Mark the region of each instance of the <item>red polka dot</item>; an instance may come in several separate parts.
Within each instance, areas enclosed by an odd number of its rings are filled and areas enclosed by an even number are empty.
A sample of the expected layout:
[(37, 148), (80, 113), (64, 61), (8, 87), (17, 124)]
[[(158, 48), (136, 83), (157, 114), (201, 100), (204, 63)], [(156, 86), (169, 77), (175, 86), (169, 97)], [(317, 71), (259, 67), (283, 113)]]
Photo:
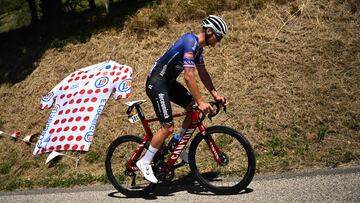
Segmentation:
[(128, 77), (126, 75), (121, 78), (123, 80), (124, 80)]
[(80, 71), (76, 74), (79, 75), (84, 72), (82, 71)]
[(58, 89), (61, 90), (62, 90), (62, 86)]
[(76, 81), (80, 79), (80, 77), (76, 77), (75, 79)]
[(57, 133), (61, 132), (62, 128), (61, 127), (56, 130)]
[(73, 96), (76, 96), (78, 93), (79, 92), (75, 92)]
[(101, 91), (101, 89), (97, 89), (96, 88), (95, 93), (100, 93)]
[(72, 94), (68, 94), (67, 97), (68, 98), (72, 97)]
[(81, 120), (81, 116), (77, 116), (79, 117), (75, 117), (77, 118), (75, 119), (77, 122)]
[(113, 80), (113, 83), (117, 82), (119, 79), (119, 77), (117, 77), (117, 78)]
[(85, 107), (82, 107), (78, 110), (81, 112), (83, 112), (85, 109)]
[(85, 90), (83, 88), (80, 92), (80, 94), (84, 94), (85, 92)]
[(74, 99), (71, 99), (69, 102), (69, 104), (73, 104), (74, 103)]
[(73, 81), (73, 79), (69, 79), (68, 81), (69, 83)]
[(54, 125), (57, 125), (59, 123), (59, 119), (57, 120), (55, 120)]
[(80, 148), (80, 150), (84, 150), (85, 146), (86, 145), (82, 145)]
[(81, 126), (80, 128), (80, 132), (81, 131), (85, 130), (86, 127), (85, 126)]
[(122, 72), (117, 72), (116, 74), (118, 77), (121, 73)]
[(74, 108), (72, 111), (72, 113), (76, 113), (78, 110), (78, 108)]
[(52, 142), (56, 142), (57, 140), (57, 136), (55, 136), (52, 138)]
[(56, 148), (56, 150), (59, 150), (63, 147), (61, 145), (57, 145)]
[(97, 76), (101, 74), (101, 72), (99, 72), (95, 75)]
[(70, 145), (69, 144), (65, 144), (64, 146), (64, 150), (68, 150), (70, 147)]
[(51, 134), (53, 134), (55, 131), (55, 129), (52, 129), (48, 132)]
[(60, 110), (58, 114), (58, 115), (62, 115), (63, 114), (63, 110)]
[(65, 132), (69, 130), (69, 126), (66, 126), (64, 129)]
[(87, 82), (86, 81), (85, 86), (89, 84), (89, 82)]
[(65, 112), (65, 114), (69, 114), (71, 110), (69, 109), (68, 108)]
[(64, 90), (68, 90), (69, 88), (69, 86), (65, 86), (64, 89)]
[(126, 98), (129, 98), (131, 95), (131, 93), (127, 93), (126, 96)]
[(120, 95), (116, 98), (117, 100), (122, 99), (122, 95)]
[(64, 141), (65, 140), (65, 136), (61, 136), (59, 139), (59, 141)]
[(72, 122), (74, 119), (75, 118), (71, 117), (68, 119), (68, 122)]
[(117, 66), (115, 66), (114, 65), (113, 70), (117, 69)]
[(124, 72), (127, 73), (129, 70), (127, 67)]
[(65, 118), (61, 120), (61, 122), (62, 124), (66, 122), (67, 119)]
[(82, 79), (83, 80), (87, 78), (87, 76), (86, 75), (82, 76), (81, 80)]
[(60, 99), (63, 99), (65, 96), (65, 94), (62, 94), (60, 97)]
[(76, 102), (77, 104), (81, 103), (82, 99), (78, 99)]
[(71, 141), (75, 138), (73, 137), (75, 136), (72, 135), (68, 136), (67, 140), (68, 138), (68, 141)]
[(81, 141), (82, 140), (82, 136), (77, 136), (76, 139), (76, 141)]
[(77, 130), (77, 126), (73, 126), (71, 129), (72, 131), (76, 131)]
[(91, 102), (96, 102), (97, 100), (96, 96), (95, 98), (94, 96), (91, 100)]
[(103, 93), (106, 93), (110, 90), (108, 88), (104, 88), (103, 91)]
[(77, 150), (78, 146), (78, 144), (77, 146), (76, 144), (72, 146), (72, 150)]
[(92, 74), (89, 76), (90, 80), (93, 76), (94, 78), (94, 74)]
[(84, 99), (84, 103), (88, 102), (88, 101), (91, 99), (88, 98)]
[(89, 116), (85, 116), (84, 119), (84, 121), (87, 121), (91, 118)]
[(90, 107), (86, 110), (90, 112), (93, 111), (94, 108), (92, 107)]
[(92, 91), (91, 89), (87, 91), (88, 94), (92, 94), (93, 93), (93, 89)]
[(49, 149), (49, 151), (52, 151), (56, 148), (54, 146), (50, 146)]
[(114, 71), (109, 73), (111, 74), (110, 75), (112, 76), (116, 73)]
[(67, 105), (68, 102), (67, 101), (63, 103), (63, 106)]
[(75, 73), (74, 73), (70, 76), (73, 77), (75, 76)]

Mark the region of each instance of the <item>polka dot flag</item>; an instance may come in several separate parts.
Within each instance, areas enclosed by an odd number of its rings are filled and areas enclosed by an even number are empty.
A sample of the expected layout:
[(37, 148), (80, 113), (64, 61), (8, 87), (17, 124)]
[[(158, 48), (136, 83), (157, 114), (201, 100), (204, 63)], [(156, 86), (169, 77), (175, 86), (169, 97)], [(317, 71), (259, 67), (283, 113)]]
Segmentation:
[(68, 76), (51, 90), (48, 94), (41, 99), (40, 109), (49, 109), (55, 103), (46, 125), (35, 147), (33, 154), (35, 155), (53, 151), (68, 150), (88, 151), (93, 140), (96, 122), (102, 111), (110, 95), (113, 94), (115, 99), (129, 98), (131, 92), (132, 68), (128, 66), (119, 64), (114, 61), (106, 61), (101, 63), (77, 70)]

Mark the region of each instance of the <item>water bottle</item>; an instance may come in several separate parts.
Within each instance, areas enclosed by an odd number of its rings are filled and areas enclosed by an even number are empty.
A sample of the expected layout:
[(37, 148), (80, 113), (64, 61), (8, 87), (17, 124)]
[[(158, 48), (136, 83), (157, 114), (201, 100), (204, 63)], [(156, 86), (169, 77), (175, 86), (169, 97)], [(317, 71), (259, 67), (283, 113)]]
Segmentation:
[(175, 142), (176, 143), (180, 141), (181, 137), (179, 133), (174, 133), (173, 137)]
[(171, 151), (173, 151), (175, 148), (176, 144), (180, 141), (181, 137), (179, 133), (174, 133), (172, 138), (168, 145)]

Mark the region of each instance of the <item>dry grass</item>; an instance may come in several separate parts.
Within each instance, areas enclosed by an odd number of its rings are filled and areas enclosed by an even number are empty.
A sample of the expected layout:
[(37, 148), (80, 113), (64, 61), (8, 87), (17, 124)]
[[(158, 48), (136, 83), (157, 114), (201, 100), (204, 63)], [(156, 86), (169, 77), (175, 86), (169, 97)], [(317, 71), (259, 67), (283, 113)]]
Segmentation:
[[(273, 172), (314, 167), (327, 167), (347, 163), (359, 164), (360, 156), (360, 99), (360, 11), (353, 12), (352, 1), (322, 1), (298, 0), (289, 5), (269, 4), (256, 13), (243, 9), (217, 13), (226, 19), (230, 27), (230, 34), (223, 40), (221, 45), (215, 48), (206, 48), (204, 53), (207, 68), (220, 92), (226, 96), (230, 102), (227, 114), (223, 114), (206, 125), (223, 124), (238, 129), (248, 137), (256, 150), (259, 173)], [(134, 68), (133, 95), (130, 100), (145, 99), (144, 86), (146, 74), (153, 63), (180, 34), (190, 31), (199, 32), (199, 21), (188, 21), (184, 23), (176, 23), (157, 29), (149, 27), (139, 38), (127, 29), (123, 31), (109, 30), (94, 36), (87, 42), (83, 44), (68, 45), (61, 50), (47, 50), (39, 61), (36, 70), (23, 81), (11, 86), (4, 84), (0, 86), (0, 118), (3, 123), (3, 128), (8, 131), (19, 130), (26, 134), (40, 132), (45, 124), (50, 112), (37, 110), (40, 97), (75, 69), (111, 59)], [(73, 167), (73, 163), (64, 161), (60, 174), (59, 167), (47, 168), (44, 164), (46, 156), (36, 157), (31, 155), (33, 148), (22, 143), (2, 138), (0, 142), (0, 164), (10, 163), (10, 172), (0, 174), (1, 183), (13, 176), (18, 180), (42, 180), (46, 177), (68, 177), (76, 171)], [(97, 125), (95, 142), (91, 149), (101, 155), (99, 160), (93, 164), (88, 164), (83, 158), (77, 171), (101, 177), (104, 173), (103, 158), (107, 147), (111, 141), (121, 134), (142, 134), (141, 128), (132, 126), (124, 116), (125, 110), (124, 101), (116, 102), (110, 99)], [(144, 105), (148, 117), (154, 115), (149, 102)], [(7, 162), (9, 151), (17, 154), (15, 162)], [(13, 181), (0, 189), (12, 189), (11, 185), (18, 183)], [(25, 162), (29, 170), (23, 170)], [(147, 13), (146, 8), (138, 12)], [(29, 186), (23, 183), (23, 187)]]

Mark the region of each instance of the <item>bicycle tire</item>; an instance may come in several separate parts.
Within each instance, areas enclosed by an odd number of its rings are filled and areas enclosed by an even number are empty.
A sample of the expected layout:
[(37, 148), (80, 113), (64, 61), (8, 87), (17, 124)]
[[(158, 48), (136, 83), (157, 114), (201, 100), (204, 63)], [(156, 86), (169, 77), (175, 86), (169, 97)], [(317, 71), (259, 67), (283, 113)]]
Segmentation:
[[(106, 174), (113, 187), (123, 194), (128, 197), (139, 197), (144, 196), (148, 194), (152, 191), (156, 184), (153, 184), (144, 179), (142, 175), (138, 177), (137, 181), (140, 181), (141, 183), (134, 185), (127, 186), (127, 181), (133, 178), (125, 174), (127, 162), (131, 157), (142, 140), (140, 137), (133, 135), (125, 135), (119, 137), (112, 142), (108, 148), (106, 154), (105, 164)], [(139, 171), (134, 171), (136, 175), (142, 173)], [(120, 161), (120, 164), (115, 164), (115, 161), (118, 162)], [(146, 150), (148, 145), (145, 145)]]
[[(189, 149), (189, 164), (191, 171), (200, 185), (201, 185), (210, 191), (216, 194), (234, 194), (238, 193), (247, 187), (254, 177), (256, 166), (256, 162), (254, 152), (252, 147), (248, 140), (239, 132), (231, 128), (224, 126), (214, 126), (206, 129), (206, 135), (199, 133), (194, 137)], [(205, 137), (210, 135), (214, 140), (216, 144), (226, 155), (231, 157), (227, 157), (228, 163), (224, 166), (219, 166), (212, 155), (209, 146), (206, 144)], [(225, 186), (219, 184), (224, 181)], [(224, 175), (224, 178), (219, 178), (220, 175)], [(225, 171), (226, 167), (230, 169), (229, 171)], [(236, 176), (238, 176), (235, 181), (232, 180)]]

